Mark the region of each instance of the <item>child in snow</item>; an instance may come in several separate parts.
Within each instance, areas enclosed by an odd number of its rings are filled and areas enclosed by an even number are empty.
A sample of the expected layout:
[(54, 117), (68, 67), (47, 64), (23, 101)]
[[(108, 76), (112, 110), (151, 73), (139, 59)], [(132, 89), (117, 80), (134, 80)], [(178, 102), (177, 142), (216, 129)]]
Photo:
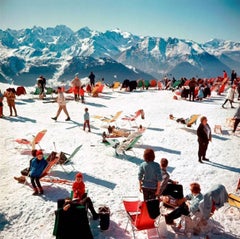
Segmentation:
[(48, 163), (47, 162), (43, 156), (43, 154), (42, 150), (37, 150), (36, 155), (36, 157), (31, 161), (30, 166), (30, 172), (29, 174), (31, 179), (31, 183), (33, 187), (34, 191), (33, 195), (43, 194), (43, 190), (41, 185), (40, 182), (40, 178), (44, 170)]
[(81, 98), (81, 103), (85, 103), (84, 96), (85, 90), (82, 88), (85, 86), (81, 86), (80, 91), (79, 89), (79, 93)]
[(35, 149), (34, 148), (31, 152), (33, 158), (29, 161), (29, 167), (26, 168), (21, 171), (21, 176), (19, 177), (14, 177), (14, 179), (18, 181), (20, 183), (25, 183), (27, 175), (28, 176), (29, 176), (30, 166), (31, 166), (31, 162), (36, 156), (37, 150)]
[(203, 101), (201, 100), (204, 98), (204, 94), (203, 90), (204, 90), (203, 86), (199, 86), (199, 88), (197, 98), (199, 101)]
[(4, 94), (4, 98), (5, 97), (7, 98), (7, 102), (9, 107), (10, 112), (10, 116), (12, 116), (12, 110), (14, 110), (15, 116), (17, 116), (17, 112), (16, 110), (15, 103), (16, 93), (14, 88), (8, 88)]
[(84, 119), (84, 123), (83, 130), (85, 131), (86, 126), (88, 126), (88, 131), (91, 132), (90, 127), (90, 118), (88, 110), (88, 108), (85, 108)]
[[(87, 193), (85, 191), (85, 184), (83, 181), (83, 176), (80, 172), (76, 174), (75, 179), (75, 180), (72, 186), (73, 194), (73, 199), (75, 202), (85, 206), (91, 211), (92, 215), (94, 220), (97, 220), (99, 216), (98, 215), (95, 210), (93, 206), (93, 204), (90, 198), (88, 196), (87, 198)], [(71, 205), (70, 203), (64, 206), (64, 210), (67, 210)]]
[(0, 118), (4, 117), (3, 116), (3, 102), (2, 104), (3, 100), (3, 94), (1, 93), (1, 89), (0, 91)]
[(160, 167), (158, 163), (154, 162), (155, 158), (155, 154), (153, 150), (154, 149), (148, 148), (144, 151), (143, 159), (144, 157), (144, 161), (139, 167), (138, 175), (139, 185), (139, 191), (143, 193), (143, 196), (144, 200), (155, 199), (157, 195), (158, 197), (160, 194), (160, 189), (162, 178), (161, 171)]
[(57, 102), (59, 105), (59, 107), (57, 113), (55, 117), (52, 117), (53, 120), (57, 120), (57, 119), (63, 109), (64, 113), (67, 115), (67, 119), (66, 117), (65, 121), (69, 121), (70, 119), (70, 117), (66, 107), (66, 103), (64, 95), (61, 87), (58, 87), (57, 89), (58, 93)]

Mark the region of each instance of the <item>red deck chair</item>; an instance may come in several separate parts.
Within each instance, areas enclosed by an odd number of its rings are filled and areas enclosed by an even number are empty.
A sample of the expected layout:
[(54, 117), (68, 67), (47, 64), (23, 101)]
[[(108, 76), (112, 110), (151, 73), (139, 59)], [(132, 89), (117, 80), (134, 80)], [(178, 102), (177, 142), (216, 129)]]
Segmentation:
[(41, 182), (42, 181), (49, 182), (47, 181), (53, 182), (51, 178), (49, 177), (50, 179), (48, 180), (44, 180), (45, 175), (46, 176), (49, 176), (49, 174), (52, 168), (58, 163), (59, 159), (59, 157), (55, 157), (53, 160), (49, 161), (47, 165), (42, 173), (40, 177)]
[(136, 122), (136, 120), (140, 115), (143, 120), (145, 117), (143, 109), (139, 109), (139, 110), (135, 112), (135, 115), (132, 115), (124, 117), (123, 116), (122, 120), (127, 120), (131, 125), (131, 122), (134, 122), (132, 121)]
[(34, 151), (36, 144), (41, 148), (40, 144), (39, 144), (42, 139), (46, 133), (47, 131), (48, 130), (43, 130), (39, 132), (39, 134), (38, 132), (36, 136), (33, 135), (33, 139), (31, 141), (23, 138), (19, 139), (16, 139), (15, 142), (19, 143), (17, 144), (26, 145), (29, 149), (31, 146), (32, 151), (33, 149)]
[(136, 198), (126, 198), (124, 199), (123, 200), (123, 204), (128, 217), (128, 221), (125, 230), (127, 230), (127, 227), (129, 223), (131, 223), (133, 235), (133, 238), (135, 239), (135, 231), (138, 231), (152, 229), (156, 229), (157, 233), (160, 239), (158, 228), (155, 225), (155, 220), (151, 218), (150, 217), (148, 212), (147, 205), (145, 201), (141, 201)]

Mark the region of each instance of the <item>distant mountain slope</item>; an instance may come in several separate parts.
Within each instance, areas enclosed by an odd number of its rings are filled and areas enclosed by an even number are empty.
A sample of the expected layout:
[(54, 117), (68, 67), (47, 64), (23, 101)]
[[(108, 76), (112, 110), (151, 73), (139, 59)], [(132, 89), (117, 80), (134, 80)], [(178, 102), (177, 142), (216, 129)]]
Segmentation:
[(225, 41), (214, 39), (208, 42), (201, 44), (188, 40), (173, 38), (167, 38), (143, 36), (136, 36), (130, 33), (122, 31), (118, 29), (101, 32), (92, 30), (87, 27), (82, 28), (75, 32), (63, 24), (52, 28), (34, 27), (30, 29), (15, 30), (7, 29), (6, 31), (0, 30), (0, 82), (9, 82), (13, 81), (18, 84), (30, 85), (35, 84), (36, 79), (39, 75), (43, 75), (48, 79), (55, 81), (62, 80), (67, 81), (72, 79), (77, 72), (83, 77), (87, 76), (90, 71), (94, 71), (98, 79), (103, 77), (109, 83), (116, 79), (115, 75), (120, 82), (126, 78), (133, 79), (143, 78), (147, 79), (156, 78), (161, 78), (168, 74), (178, 78), (183, 76), (188, 77), (196, 76), (201, 77), (214, 77), (222, 74), (223, 69), (230, 73), (231, 69), (236, 69), (236, 72), (240, 67), (240, 42)]

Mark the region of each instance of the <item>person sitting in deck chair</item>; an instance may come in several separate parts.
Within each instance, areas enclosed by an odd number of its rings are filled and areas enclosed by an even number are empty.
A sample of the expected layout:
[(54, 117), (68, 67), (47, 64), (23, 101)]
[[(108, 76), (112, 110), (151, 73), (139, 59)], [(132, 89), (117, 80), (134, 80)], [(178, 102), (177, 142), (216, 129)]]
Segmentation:
[(202, 196), (200, 185), (197, 183), (192, 183), (191, 182), (190, 187), (191, 194), (187, 195), (184, 199), (184, 201), (181, 205), (165, 216), (165, 222), (170, 225), (174, 224), (174, 219), (176, 219), (180, 217), (182, 215), (188, 215), (193, 214), (199, 210), (199, 206), (200, 202), (203, 198), (203, 194)]
[(171, 114), (170, 113), (169, 117), (171, 120), (175, 120), (177, 123), (181, 123), (187, 125), (187, 127), (191, 127), (193, 123), (195, 123), (198, 118), (198, 115), (193, 115), (189, 117), (191, 118), (179, 118), (175, 117)]
[(167, 171), (168, 161), (166, 158), (162, 158), (160, 161), (160, 165), (161, 169), (162, 178), (160, 190), (160, 195), (167, 196), (165, 195), (169, 196), (169, 195), (176, 199), (180, 199), (183, 198), (183, 189), (182, 185), (178, 184), (178, 181), (175, 181), (171, 179), (169, 174)]
[(85, 184), (83, 180), (83, 176), (80, 172), (76, 174), (75, 179), (75, 180), (72, 186), (73, 194), (73, 201), (68, 202), (66, 203), (65, 201), (65, 204), (63, 208), (64, 210), (68, 210), (68, 209), (72, 204), (73, 203), (79, 204), (84, 206), (90, 210), (92, 214), (93, 218), (93, 220), (97, 220), (99, 217), (98, 213), (95, 210), (93, 206), (92, 200), (88, 197), (86, 192), (85, 189)]

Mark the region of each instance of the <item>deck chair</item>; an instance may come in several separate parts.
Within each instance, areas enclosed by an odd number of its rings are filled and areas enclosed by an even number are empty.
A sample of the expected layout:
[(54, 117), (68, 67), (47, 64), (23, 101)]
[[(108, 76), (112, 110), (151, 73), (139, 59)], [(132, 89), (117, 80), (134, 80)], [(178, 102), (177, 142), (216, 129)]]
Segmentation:
[(47, 130), (43, 130), (41, 131), (35, 136), (33, 134), (33, 139), (31, 140), (25, 139), (23, 138), (19, 139), (15, 139), (15, 143), (16, 142), (21, 145), (25, 145), (29, 148), (28, 149), (34, 150), (37, 144), (41, 149), (40, 142), (44, 136), (46, 134)]
[(94, 118), (101, 120), (103, 122), (110, 123), (114, 122), (119, 118), (122, 113), (122, 111), (118, 111), (115, 115), (108, 118), (108, 117), (101, 116), (95, 115)]
[(127, 230), (128, 225), (130, 222), (134, 239), (136, 238), (135, 233), (137, 231), (155, 229), (159, 238), (160, 238), (159, 232), (157, 227), (156, 226), (155, 219), (152, 219), (149, 215), (146, 201), (141, 201), (135, 197), (127, 197), (123, 199), (124, 210), (125, 209), (128, 219), (127, 224), (125, 230)]
[(41, 175), (40, 178), (44, 178), (45, 176), (49, 175), (50, 172), (54, 166), (58, 163), (59, 159), (59, 157), (54, 157), (50, 160), (49, 160), (47, 165)]
[(123, 154), (126, 155), (126, 151), (128, 151), (132, 150), (134, 152), (132, 149), (134, 146), (139, 140), (142, 136), (142, 133), (140, 132), (133, 132), (125, 139), (121, 142), (120, 142), (116, 139), (112, 139), (106, 138), (106, 140), (114, 149), (115, 147), (115, 152), (118, 157), (119, 154)]
[(194, 124), (196, 124), (196, 122), (198, 119), (200, 115), (201, 114), (193, 114), (195, 115), (191, 115), (189, 119), (188, 119), (186, 123), (187, 127), (190, 127)]
[(140, 115), (143, 120), (145, 117), (143, 109), (138, 109), (140, 110), (136, 111), (134, 115), (127, 116), (122, 118), (122, 120), (124, 120), (128, 121), (131, 126), (131, 122), (136, 122), (136, 120)]
[[(78, 152), (82, 146), (83, 145), (78, 145), (80, 146), (76, 147), (74, 151), (70, 154), (62, 152), (60, 153), (59, 162), (58, 162), (59, 164), (66, 173), (71, 173), (74, 169), (75, 171), (75, 168), (72, 163), (72, 160)], [(68, 171), (64, 168), (69, 164), (70, 164), (72, 168), (72, 170), (70, 171)], [(68, 156), (68, 157), (66, 156), (67, 154)], [(62, 153), (62, 157), (61, 155)]]

